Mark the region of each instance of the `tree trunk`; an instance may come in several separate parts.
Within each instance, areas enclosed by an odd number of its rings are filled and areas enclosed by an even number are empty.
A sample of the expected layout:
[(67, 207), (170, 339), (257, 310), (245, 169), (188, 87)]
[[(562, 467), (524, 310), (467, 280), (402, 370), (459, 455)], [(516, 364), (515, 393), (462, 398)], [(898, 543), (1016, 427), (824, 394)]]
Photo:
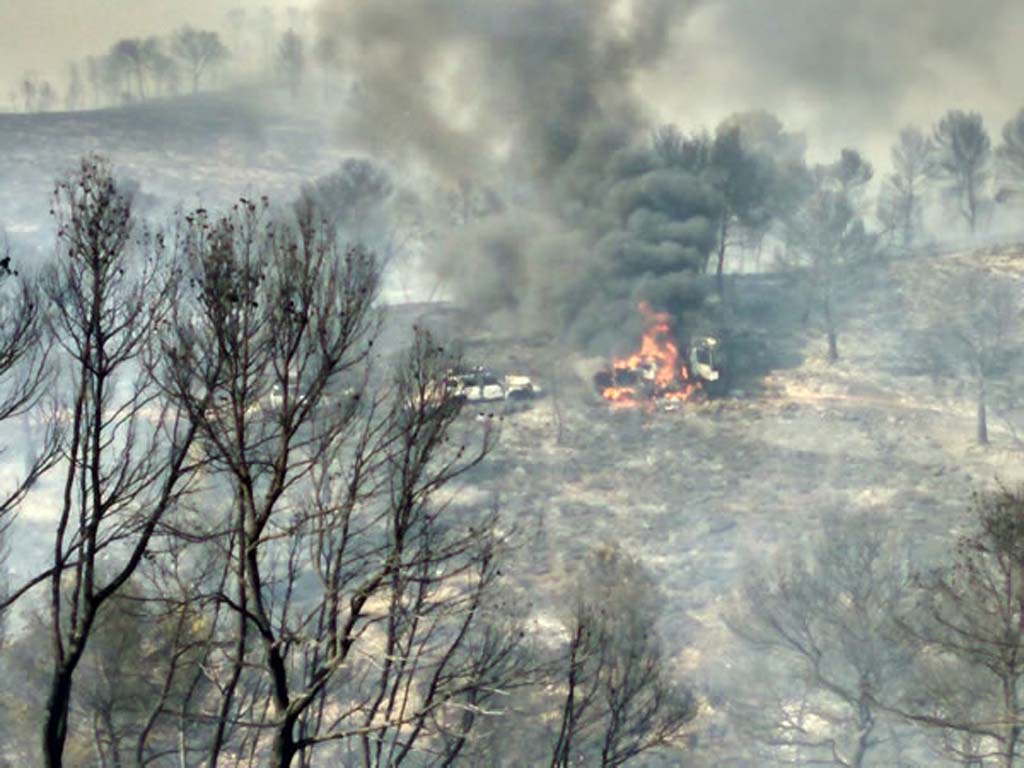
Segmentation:
[(54, 669), (46, 702), (42, 735), (44, 764), (45, 768), (61, 768), (63, 764), (62, 757), (67, 735), (67, 724), (72, 686), (73, 665), (65, 661)]
[(974, 180), (970, 180), (967, 184), (968, 208), (968, 222), (971, 235), (975, 234), (977, 207)]
[(275, 768), (289, 768), (297, 752), (294, 736), (294, 719), (292, 715), (286, 714), (283, 722), (276, 730), (272, 744), (269, 764)]
[(724, 302), (724, 262), (726, 246), (726, 241), (728, 229), (728, 215), (726, 212), (722, 217), (720, 225), (718, 254), (717, 255), (716, 281), (718, 296)]
[(179, 721), (178, 741), (178, 768), (188, 768), (188, 750), (185, 729), (185, 723), (183, 721)]
[(909, 248), (912, 244), (914, 232), (914, 212), (916, 205), (916, 198), (912, 184), (909, 189), (905, 205), (903, 231), (903, 244), (904, 248)]
[(984, 379), (980, 379), (979, 383), (977, 409), (977, 441), (979, 445), (985, 446), (989, 444), (987, 425), (986, 398), (986, 389)]
[(551, 384), (551, 399), (556, 426), (556, 445), (561, 446), (564, 444), (564, 424), (561, 406), (558, 375), (557, 373), (552, 377)]
[[(1003, 735), (1003, 740), (1000, 761), (1002, 768), (1014, 768), (1017, 751), (1017, 745), (1022, 730), (1018, 724), (1020, 714), (1017, 702), (1018, 698), (1016, 681), (1018, 672), (1016, 665), (1012, 662), (1002, 676), (1003, 698), (1003, 720), (1008, 724)], [(1009, 585), (1014, 584), (1011, 578)]]
[(828, 361), (833, 364), (839, 360), (837, 334), (835, 329), (834, 320), (832, 313), (830, 297), (826, 294), (823, 303), (823, 310), (826, 326), (828, 346)]
[(102, 715), (104, 726), (109, 734), (110, 742), (110, 764), (111, 768), (121, 768), (122, 764), (120, 753), (120, 747), (119, 738), (116, 732), (112, 714), (109, 706), (105, 706)]
[(100, 729), (100, 719), (98, 713), (94, 713), (93, 718), (93, 745), (96, 756), (97, 763), (101, 768), (105, 768), (107, 762), (103, 745), (102, 735)]
[(875, 723), (868, 692), (870, 689), (863, 679), (861, 685), (861, 696), (858, 702), (858, 735), (856, 749), (850, 764), (850, 768), (863, 768), (869, 751), (872, 745), (871, 736)]

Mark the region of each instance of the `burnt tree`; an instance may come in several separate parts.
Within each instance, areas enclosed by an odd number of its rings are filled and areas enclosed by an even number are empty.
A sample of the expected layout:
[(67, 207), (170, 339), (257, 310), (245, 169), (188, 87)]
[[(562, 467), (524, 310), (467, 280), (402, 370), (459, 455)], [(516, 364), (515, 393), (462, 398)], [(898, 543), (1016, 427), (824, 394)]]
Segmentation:
[(655, 626), (659, 612), (657, 589), (641, 563), (614, 547), (605, 547), (591, 554), (580, 577), (579, 592), (575, 607), (566, 623), (567, 641), (559, 686), (562, 692), (561, 712), (550, 761), (551, 768), (562, 768), (583, 763), (607, 768), (623, 765), (647, 751), (671, 745), (680, 738), (697, 713), (697, 702), (692, 693), (670, 679)]
[(916, 656), (913, 678), (901, 705), (892, 709), (900, 715), (937, 733), (950, 756), (966, 765), (984, 765), (992, 758), (1003, 768), (1020, 765), (1024, 732), (1024, 593), (1020, 587), (1024, 572), (1024, 493), (1004, 488), (975, 496), (976, 529), (957, 542), (951, 563), (917, 577), (915, 607), (903, 615), (900, 626), (916, 646), (927, 651)]
[(894, 619), (906, 602), (909, 594), (904, 553), (890, 543), (879, 520), (855, 518), (841, 522), (830, 521), (809, 552), (783, 552), (774, 564), (749, 573), (726, 623), (767, 672), (756, 673), (765, 682), (752, 692), (743, 683), (754, 673), (744, 667), (730, 706), (741, 739), (757, 747), (759, 760), (781, 761), (852, 768), (881, 764), (894, 733), (879, 702), (894, 699), (905, 681), (904, 672), (914, 653), (901, 641)]
[[(34, 484), (59, 458), (59, 430), (38, 407), (52, 381), (51, 342), (45, 333), (40, 292), (35, 280), (20, 274), (7, 241), (0, 241), (0, 393), (0, 422), (35, 416), (43, 426), (37, 445), (24, 445), (22, 459), (23, 470), (20, 476), (0, 489), (0, 541), (12, 522), (19, 505)], [(0, 456), (6, 455), (10, 447), (2, 446)]]
[(209, 480), (222, 490), (220, 509), (206, 534), (227, 555), (229, 577), (210, 605), (222, 608), (210, 653), (221, 681), (211, 697), (198, 697), (188, 717), (215, 724), (206, 759), (213, 765), (227, 750), (273, 766), (310, 765), (349, 753), (368, 766), (398, 766), (429, 748), (439, 765), (450, 765), (463, 750), (470, 731), (513, 668), (519, 635), (492, 603), (501, 544), (493, 514), (478, 511), (456, 520), (446, 488), (485, 458), (496, 435), (495, 423), (466, 422), (443, 380), (453, 361), (428, 335), (420, 332), (392, 378), (374, 369), (373, 346), (380, 315), (374, 307), (380, 273), (374, 256), (360, 248), (339, 249), (333, 225), (307, 199), (289, 219), (273, 215), (265, 205), (245, 200), (221, 218), (199, 211), (187, 219), (183, 241), (191, 290), (177, 306), (175, 338), (166, 351), (178, 374), (167, 386), (197, 426)]
[(58, 255), (44, 282), (49, 335), (60, 352), (63, 374), (59, 392), (68, 399), (60, 414), (65, 431), (62, 498), (56, 513), (51, 564), (22, 588), (45, 581), (49, 586), (48, 609), (52, 667), (42, 729), (43, 762), (49, 768), (62, 765), (74, 676), (91, 637), (100, 610), (125, 587), (151, 549), (161, 522), (185, 489), (189, 471), (187, 456), (194, 430), (162, 396), (156, 383), (157, 335), (174, 303), (176, 279), (158, 236), (149, 236), (136, 225), (130, 199), (121, 192), (106, 161), (91, 156), (55, 187), (53, 208), (57, 223)]

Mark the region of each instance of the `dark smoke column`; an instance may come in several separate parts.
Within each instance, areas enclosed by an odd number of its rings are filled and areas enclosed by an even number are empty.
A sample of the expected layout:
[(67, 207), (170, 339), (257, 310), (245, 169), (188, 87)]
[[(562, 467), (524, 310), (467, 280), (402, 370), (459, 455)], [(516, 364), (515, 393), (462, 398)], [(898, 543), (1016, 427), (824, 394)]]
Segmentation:
[(639, 332), (638, 301), (676, 312), (699, 305), (704, 291), (696, 279), (714, 242), (716, 204), (705, 183), (691, 170), (668, 163), (651, 148), (651, 127), (635, 91), (636, 76), (659, 65), (667, 51), (671, 32), (684, 22), (692, 4), (655, 0), (614, 3), (607, 0), (536, 0), (480, 3), (470, 0), (392, 2), (325, 0), (319, 7), (320, 36), (337, 41), (340, 71), (355, 80), (355, 96), (340, 129), (343, 139), (403, 168), (427, 166), (442, 189), (492, 189), (500, 204), (446, 232), (428, 256), (433, 267), (460, 300), (500, 316), (521, 330), (556, 329), (597, 348), (623, 338), (622, 323)]

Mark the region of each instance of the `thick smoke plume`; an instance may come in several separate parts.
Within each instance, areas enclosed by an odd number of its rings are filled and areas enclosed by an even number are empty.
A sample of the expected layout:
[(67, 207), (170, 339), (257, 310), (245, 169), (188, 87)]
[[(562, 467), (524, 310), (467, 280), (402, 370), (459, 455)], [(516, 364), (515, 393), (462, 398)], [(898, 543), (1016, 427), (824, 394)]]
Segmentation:
[(343, 69), (353, 77), (354, 100), (343, 140), (404, 167), (424, 166), (464, 198), (483, 197), (493, 201), (484, 214), (465, 216), (452, 237), (437, 246), (431, 263), (462, 300), (503, 317), (526, 330), (541, 326), (567, 332), (593, 346), (607, 347), (628, 320), (637, 323), (636, 304), (641, 298), (680, 313), (700, 301), (696, 277), (713, 242), (714, 197), (694, 175), (663, 160), (650, 147), (651, 126), (634, 91), (635, 78), (657, 67), (668, 50), (671, 30), (685, 18), (693, 4), (676, 0), (325, 0), (320, 7), (320, 34), (343, 50)]

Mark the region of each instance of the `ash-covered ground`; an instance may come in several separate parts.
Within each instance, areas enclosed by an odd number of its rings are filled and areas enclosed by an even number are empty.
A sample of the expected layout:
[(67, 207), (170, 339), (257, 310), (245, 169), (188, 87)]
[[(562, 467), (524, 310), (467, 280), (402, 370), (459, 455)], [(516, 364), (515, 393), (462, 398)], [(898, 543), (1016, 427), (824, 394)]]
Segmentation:
[[(721, 679), (745, 651), (733, 638), (722, 621), (746, 572), (786, 553), (803, 550), (829, 517), (871, 513), (893, 537), (906, 542), (916, 567), (924, 568), (949, 551), (949, 543), (973, 524), (969, 508), (971, 491), (1024, 480), (1024, 454), (1002, 412), (990, 408), (990, 446), (976, 445), (974, 390), (963, 378), (930, 367), (927, 351), (915, 344), (914, 329), (924, 321), (915, 311), (920, 271), (996, 270), (1016, 276), (1024, 248), (1014, 246), (944, 254), (928, 248), (880, 266), (869, 290), (844, 309), (838, 364), (827, 363), (825, 339), (812, 318), (804, 325), (802, 308), (785, 276), (736, 276), (730, 287), (736, 323), (759, 329), (747, 349), (758, 355), (758, 370), (733, 380), (731, 390), (722, 397), (654, 411), (612, 409), (575, 370), (576, 356), (553, 351), (544, 339), (477, 338), (465, 347), (471, 359), (537, 376), (549, 393), (527, 409), (506, 414), (498, 447), (486, 465), (461, 487), (457, 502), (468, 506), (497, 500), (508, 524), (517, 528), (521, 545), (515, 579), (534, 608), (537, 633), (557, 632), (557, 604), (571, 588), (570, 572), (587, 550), (614, 541), (642, 558), (656, 575), (666, 599), (660, 628), (679, 670), (713, 702), (729, 700)], [(470, 408), (469, 419), (494, 407)]]
[[(517, 546), (509, 580), (530, 605), (537, 637), (557, 639), (559, 603), (571, 588), (570, 573), (583, 554), (606, 542), (617, 542), (651, 568), (666, 598), (660, 628), (678, 672), (714, 703), (722, 675), (742, 652), (721, 619), (746, 571), (807, 542), (830, 516), (872, 512), (915, 549), (921, 564), (947, 549), (952, 536), (971, 526), (968, 504), (973, 489), (1024, 481), (1021, 445), (996, 406), (990, 414), (990, 447), (976, 446), (974, 393), (967, 378), (934, 368), (917, 344), (917, 331), (929, 321), (920, 313), (920, 274), (995, 271), (1016, 276), (1024, 248), (1007, 247), (944, 253), (930, 247), (878, 263), (867, 287), (849, 298), (840, 315), (840, 362), (827, 364), (825, 339), (814, 313), (804, 321), (797, 274), (730, 275), (728, 290), (732, 329), (745, 340), (728, 362), (737, 372), (723, 396), (650, 411), (613, 409), (594, 392), (583, 353), (554, 344), (553, 334), (521, 338), (451, 308), (427, 302), (394, 307), (381, 347), (392, 352), (402, 345), (414, 322), (425, 322), (465, 349), (467, 360), (533, 376), (545, 389), (545, 397), (505, 414), (501, 404), (481, 409), (503, 417), (499, 445), (483, 466), (459, 482), (453, 504), (470, 509), (496, 502)], [(269, 194), (286, 201), (305, 181), (332, 170), (345, 155), (318, 122), (267, 117), (248, 101), (205, 103), (188, 100), (76, 115), (0, 115), (0, 145), (7, 161), (0, 171), (0, 215), (19, 254), (45, 254), (53, 235), (46, 203), (54, 178), (69, 170), (87, 151), (108, 154), (124, 177), (139, 182), (141, 201), (157, 219), (179, 204), (227, 205), (240, 194)], [(48, 546), (52, 479), (36, 492), (13, 532), (10, 566), (23, 570)], [(471, 426), (477, 409), (469, 407), (464, 420)]]
[(71, 172), (85, 155), (95, 153), (111, 158), (118, 178), (136, 190), (136, 211), (163, 225), (176, 207), (227, 206), (242, 196), (266, 195), (281, 204), (295, 196), (301, 184), (333, 170), (346, 153), (340, 149), (327, 121), (317, 120), (274, 100), (273, 95), (239, 89), (226, 93), (202, 94), (92, 111), (24, 114), (0, 113), (0, 152), (5, 159), (0, 169), (0, 223), (15, 246), (47, 252), (53, 240), (53, 222), (47, 211), (55, 180)]

